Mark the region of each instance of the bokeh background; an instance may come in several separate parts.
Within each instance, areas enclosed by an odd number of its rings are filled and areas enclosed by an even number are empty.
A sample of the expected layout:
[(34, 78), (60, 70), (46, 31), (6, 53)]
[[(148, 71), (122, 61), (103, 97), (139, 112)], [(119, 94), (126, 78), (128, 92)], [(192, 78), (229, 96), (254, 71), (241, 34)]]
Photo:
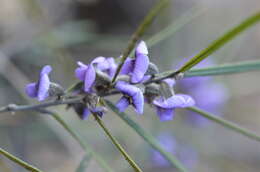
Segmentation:
[[(156, 1), (134, 0), (128, 1), (113, 0), (0, 0), (0, 106), (11, 103), (24, 104), (37, 102), (26, 97), (24, 91), (24, 86), (28, 83), (35, 80), (41, 67), (47, 64), (52, 65), (51, 79), (66, 88), (75, 82), (74, 72), (76, 61), (80, 60), (86, 63), (97, 56), (118, 57), (126, 46), (131, 35), (148, 11)], [(144, 116), (137, 116), (131, 108), (127, 111), (139, 124), (156, 137), (166, 133), (167, 138), (172, 138), (178, 143), (177, 154), (185, 154), (183, 159), (194, 157), (188, 165), (191, 171), (206, 172), (217, 172), (221, 171), (238, 172), (255, 172), (260, 171), (260, 144), (211, 122), (205, 126), (192, 125), (185, 119), (188, 115), (186, 110), (178, 110), (173, 121), (165, 122), (160, 122), (154, 111), (150, 106), (146, 106)], [(260, 10), (260, 0), (172, 0), (170, 5), (156, 19), (143, 38), (149, 38), (187, 13), (192, 10), (200, 14), (182, 27), (179, 31), (150, 49), (150, 59), (159, 66), (161, 71), (172, 69), (180, 64), (182, 59), (193, 55), (202, 49), (227, 30), (247, 17)], [(47, 172), (68, 172), (75, 171), (84, 155), (83, 151), (75, 140), (55, 121), (50, 116), (29, 112), (18, 112), (14, 114), (8, 113), (0, 114), (0, 146), (28, 162)], [(228, 100), (224, 102), (221, 113), (224, 118), (239, 124), (260, 134), (260, 107), (259, 72), (213, 77), (214, 81), (223, 84), (227, 90)], [(82, 122), (72, 110), (66, 111), (63, 106), (51, 108), (61, 114), (64, 119), (106, 160), (117, 171), (128, 171), (132, 170), (92, 118)], [(109, 129), (129, 153), (145, 171), (177, 171), (173, 168), (154, 162), (153, 153), (150, 146), (146, 143), (112, 112), (108, 112), (103, 119)], [(260, 29), (259, 24), (245, 32), (210, 57), (217, 64), (229, 63), (254, 59), (259, 59)], [(7, 172), (11, 171), (20, 172), (25, 170), (0, 155), (0, 171)], [(91, 160), (86, 171), (103, 171), (95, 161)], [(117, 97), (111, 98), (114, 102)]]

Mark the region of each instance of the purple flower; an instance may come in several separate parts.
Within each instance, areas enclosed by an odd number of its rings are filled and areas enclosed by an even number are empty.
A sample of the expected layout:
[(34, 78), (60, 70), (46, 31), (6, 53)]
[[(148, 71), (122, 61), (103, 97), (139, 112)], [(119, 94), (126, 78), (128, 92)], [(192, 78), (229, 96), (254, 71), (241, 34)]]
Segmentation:
[(182, 94), (178, 94), (171, 96), (172, 97), (166, 99), (162, 97), (160, 97), (154, 100), (153, 103), (155, 105), (157, 113), (161, 121), (165, 121), (172, 120), (174, 116), (174, 112), (175, 108), (184, 108), (192, 106), (196, 103), (195, 102), (192, 97)]
[(41, 101), (45, 100), (49, 95), (50, 83), (49, 77), (48, 75), (52, 70), (51, 66), (47, 65), (43, 67), (40, 73), (38, 82), (36, 83), (31, 83), (27, 85), (25, 90), (27, 95), (30, 97), (35, 98), (37, 97), (38, 100)]
[(91, 92), (91, 89), (94, 84), (95, 78), (96, 78), (96, 74), (95, 69), (92, 63), (91, 62), (88, 66), (82, 63), (82, 62), (78, 62), (76, 63), (80, 66), (75, 70), (75, 75), (79, 80), (84, 81), (84, 91), (87, 92)]
[(149, 64), (150, 63), (149, 60), (147, 47), (144, 41), (141, 41), (137, 46), (135, 52), (135, 59), (133, 59), (127, 58), (127, 59), (123, 65), (121, 70), (120, 74), (127, 74), (131, 76), (131, 83), (138, 83), (142, 82), (146, 72), (148, 70)]
[(110, 57), (108, 58), (102, 57), (98, 57), (96, 58), (91, 62), (94, 63), (95, 63), (97, 68), (98, 69), (103, 72), (107, 73), (110, 78), (112, 78), (113, 77), (115, 73), (117, 68), (117, 64), (115, 63), (114, 58)]
[(95, 82), (96, 77), (96, 73), (95, 68), (103, 72), (107, 73), (110, 78), (112, 78), (114, 75), (116, 71), (117, 66), (113, 58), (98, 57), (92, 60), (92, 62), (88, 65), (86, 65), (79, 61), (79, 62), (76, 63), (80, 66), (75, 70), (75, 75), (79, 80), (84, 81), (84, 91), (87, 92), (91, 92), (92, 90), (92, 88)]
[[(196, 164), (198, 157), (197, 153), (191, 146), (178, 143), (173, 135), (169, 133), (161, 133), (157, 138), (164, 149), (166, 151), (172, 154), (178, 158), (181, 162), (185, 164), (188, 168), (192, 168)], [(152, 161), (153, 161), (155, 165), (162, 167), (168, 167), (171, 165), (170, 164), (158, 151), (154, 150), (152, 152)]]
[(115, 86), (115, 88), (124, 94), (122, 98), (117, 102), (116, 107), (120, 110), (118, 111), (122, 112), (131, 104), (133, 105), (135, 109), (138, 114), (142, 114), (143, 113), (144, 101), (144, 97), (142, 91), (137, 87), (129, 84), (123, 81), (118, 81)]

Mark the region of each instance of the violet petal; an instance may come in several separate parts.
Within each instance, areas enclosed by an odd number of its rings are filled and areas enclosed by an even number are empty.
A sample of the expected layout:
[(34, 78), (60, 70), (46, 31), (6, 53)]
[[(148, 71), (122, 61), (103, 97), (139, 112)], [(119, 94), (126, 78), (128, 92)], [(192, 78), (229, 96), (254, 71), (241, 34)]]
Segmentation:
[(120, 112), (126, 111), (124, 110), (129, 106), (130, 102), (129, 102), (128, 98), (127, 98), (123, 96), (123, 97), (120, 98), (116, 105), (116, 106), (119, 111)]
[(25, 90), (26, 94), (30, 97), (33, 98), (37, 97), (37, 87), (36, 89), (37, 83), (29, 83), (31, 84), (27, 84)]
[(90, 64), (87, 69), (86, 72), (84, 82), (84, 90), (85, 92), (89, 92), (91, 91), (91, 87), (93, 86), (96, 76), (95, 68), (94, 68), (92, 64)]
[(141, 81), (148, 68), (149, 64), (149, 59), (147, 55), (142, 54), (138, 54), (136, 57), (134, 65), (134, 67), (131, 77), (131, 82), (133, 83), (137, 83)]

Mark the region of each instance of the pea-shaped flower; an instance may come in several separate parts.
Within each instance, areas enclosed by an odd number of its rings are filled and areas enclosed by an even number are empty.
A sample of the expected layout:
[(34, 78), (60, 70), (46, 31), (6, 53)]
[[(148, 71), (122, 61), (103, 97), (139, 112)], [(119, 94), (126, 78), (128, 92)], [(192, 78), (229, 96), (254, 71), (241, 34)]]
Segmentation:
[(168, 98), (160, 97), (154, 100), (153, 103), (155, 105), (157, 113), (161, 121), (165, 121), (172, 120), (174, 116), (174, 110), (177, 108), (184, 108), (192, 106), (196, 103), (195, 102), (192, 97), (182, 94), (177, 94)]
[(110, 78), (111, 78), (114, 76), (117, 66), (113, 58), (97, 57), (88, 65), (86, 65), (79, 61), (79, 62), (76, 63), (80, 66), (75, 70), (75, 75), (79, 80), (84, 81), (84, 91), (89, 93), (90, 92), (92, 91), (92, 86), (94, 85), (96, 77), (96, 73), (95, 68), (103, 72), (107, 73)]
[(52, 70), (51, 66), (47, 65), (43, 67), (40, 73), (38, 82), (28, 84), (25, 89), (26, 93), (29, 97), (36, 98), (39, 100), (37, 101), (42, 101), (46, 99), (49, 95), (50, 83), (51, 85), (48, 74), (52, 71)]
[(129, 84), (123, 81), (120, 81), (116, 83), (115, 88), (121, 92), (123, 93), (123, 97), (117, 102), (116, 107), (120, 110), (118, 111), (123, 112), (129, 105), (133, 105), (135, 109), (138, 114), (142, 114), (143, 113), (144, 101), (144, 97), (142, 92), (141, 89), (135, 86)]
[(149, 60), (147, 47), (144, 41), (141, 41), (137, 46), (135, 52), (135, 59), (127, 58), (127, 59), (122, 67), (120, 74), (125, 74), (130, 75), (131, 79), (131, 83), (139, 83), (143, 81), (144, 79), (145, 74), (148, 69), (149, 65)]

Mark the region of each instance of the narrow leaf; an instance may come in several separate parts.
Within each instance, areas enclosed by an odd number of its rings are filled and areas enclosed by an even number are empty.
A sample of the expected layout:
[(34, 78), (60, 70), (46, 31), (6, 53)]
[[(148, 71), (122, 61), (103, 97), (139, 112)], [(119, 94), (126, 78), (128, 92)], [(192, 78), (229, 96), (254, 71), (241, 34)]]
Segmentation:
[(115, 114), (116, 114), (125, 122), (140, 136), (152, 147), (156, 150), (161, 153), (161, 155), (165, 157), (170, 163), (180, 171), (183, 172), (187, 172), (187, 169), (181, 164), (182, 163), (171, 154), (163, 149), (160, 144), (151, 134), (147, 132), (142, 128), (125, 113), (123, 112), (119, 112), (113, 103), (107, 100), (106, 99), (106, 103)]
[(197, 113), (197, 114), (202, 116), (221, 125), (236, 132), (254, 140), (259, 141), (260, 141), (260, 136), (259, 136), (251, 131), (249, 131), (249, 130), (239, 126), (239, 125), (236, 124), (228, 121), (222, 118), (205, 111), (199, 108), (195, 107), (189, 107), (187, 109)]
[[(232, 64), (224, 64), (217, 66), (210, 67), (197, 69), (192, 69), (184, 73), (184, 77), (189, 77), (204, 76), (208, 76), (233, 74), (247, 72), (253, 71), (260, 70), (260, 60), (257, 60), (253, 61), (248, 61)], [(146, 84), (149, 83), (162, 80), (166, 78), (168, 78), (173, 77), (176, 72), (177, 71), (171, 70), (157, 74), (156, 77), (154, 79), (146, 83)]]
[(184, 74), (185, 77), (204, 76), (220, 75), (229, 74), (239, 73), (243, 72), (247, 72), (251, 71), (260, 70), (260, 61), (258, 60), (256, 61), (250, 61), (242, 62), (234, 64), (225, 64), (217, 66), (205, 68), (197, 69), (195, 69), (188, 71), (185, 73)]
[(188, 70), (201, 61), (206, 58), (214, 52), (216, 51), (228, 42), (234, 38), (238, 35), (243, 31), (244, 31), (258, 22), (259, 22), (260, 18), (260, 12), (259, 12), (254, 15), (248, 18), (238, 25), (232, 29), (216, 40), (212, 43), (206, 48), (201, 51), (195, 56), (182, 66), (177, 72), (178, 73), (184, 72)]
[(77, 172), (86, 172), (86, 170), (89, 164), (91, 157), (91, 155), (87, 154), (86, 154), (81, 161), (76, 171)]

